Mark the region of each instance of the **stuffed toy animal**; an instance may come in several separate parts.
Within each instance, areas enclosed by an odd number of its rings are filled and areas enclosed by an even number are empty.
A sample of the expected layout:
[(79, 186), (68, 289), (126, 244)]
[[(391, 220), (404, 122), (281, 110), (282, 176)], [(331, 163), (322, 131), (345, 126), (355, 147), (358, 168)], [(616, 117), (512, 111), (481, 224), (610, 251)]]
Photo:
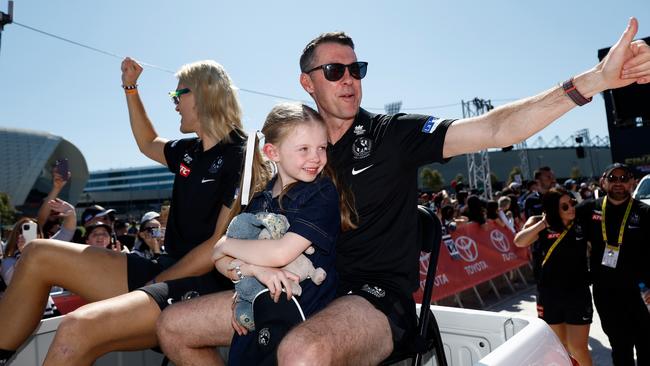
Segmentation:
[[(246, 213), (240, 214), (233, 218), (226, 231), (226, 237), (240, 239), (280, 239), (287, 231), (289, 227), (288, 221), (284, 215), (265, 212), (260, 212), (256, 214)], [(253, 302), (257, 294), (267, 288), (254, 277), (248, 275), (234, 285), (237, 295), (235, 307), (235, 316), (239, 323), (250, 331), (255, 329), (253, 314)], [(282, 268), (299, 276), (300, 281), (310, 278), (315, 284), (319, 285), (325, 280), (326, 272), (321, 268), (315, 268), (312, 262), (302, 253), (293, 261)], [(292, 294), (296, 296), (301, 295), (302, 289), (298, 283), (292, 283)], [(233, 269), (244, 262), (233, 259), (228, 268)], [(315, 252), (314, 248), (310, 246), (304, 253), (309, 255)]]

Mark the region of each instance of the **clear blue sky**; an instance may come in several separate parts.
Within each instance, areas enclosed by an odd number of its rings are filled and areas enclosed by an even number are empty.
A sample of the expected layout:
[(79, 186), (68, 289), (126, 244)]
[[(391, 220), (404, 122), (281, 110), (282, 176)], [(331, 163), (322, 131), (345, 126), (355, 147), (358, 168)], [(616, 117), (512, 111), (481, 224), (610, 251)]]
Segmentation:
[[(623, 1), (601, 0), (587, 2), (559, 0), (535, 1), (332, 1), (323, 2), (289, 1), (173, 1), (162, 0), (60, 1), (15, 0), (15, 21), (119, 55), (127, 55), (169, 70), (177, 70), (182, 64), (202, 59), (213, 59), (223, 64), (238, 87), (308, 101), (308, 97), (298, 84), (300, 51), (309, 40), (323, 31), (344, 30), (356, 41), (358, 59), (370, 62), (368, 74), (363, 83), (364, 91), (363, 106), (377, 112), (387, 103), (400, 100), (407, 111), (450, 117), (462, 117), (461, 105), (443, 108), (407, 109), (454, 104), (477, 97), (493, 100), (496, 106), (512, 99), (533, 95), (597, 64), (597, 49), (613, 45), (625, 28), (630, 15), (640, 19), (639, 37), (650, 37), (650, 3), (646, 0)], [(142, 166), (154, 163), (139, 153), (131, 133), (120, 78), (120, 60), (54, 39), (13, 24), (4, 28), (0, 53), (0, 126), (27, 128), (62, 136), (77, 146), (85, 156), (90, 170)], [(139, 82), (144, 104), (161, 137), (180, 138), (179, 119), (167, 94), (177, 86), (173, 74), (147, 67)], [(540, 134), (548, 141), (558, 134), (563, 140), (581, 128), (589, 128), (592, 135), (607, 135), (604, 101), (598, 95), (590, 105), (571, 111)], [(277, 99), (240, 91), (246, 129), (258, 128)], [(7, 11), (7, 0), (0, 0), (0, 9)]]

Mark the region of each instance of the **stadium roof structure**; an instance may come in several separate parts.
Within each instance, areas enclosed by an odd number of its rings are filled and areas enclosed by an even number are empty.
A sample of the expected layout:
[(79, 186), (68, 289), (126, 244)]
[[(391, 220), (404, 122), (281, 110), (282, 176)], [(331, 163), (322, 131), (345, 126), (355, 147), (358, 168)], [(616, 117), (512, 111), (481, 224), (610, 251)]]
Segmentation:
[(31, 202), (40, 200), (50, 191), (52, 184), (52, 167), (57, 159), (68, 158), (71, 173), (71, 178), (62, 191), (59, 197), (74, 205), (76, 204), (88, 179), (88, 168), (84, 157), (78, 148), (68, 141), (59, 136), (52, 135), (46, 132), (23, 129), (0, 127), (0, 162), (2, 169), (0, 176), (0, 191), (8, 194), (12, 204), (17, 207), (28, 205), (35, 205), (40, 206), (40, 202)]

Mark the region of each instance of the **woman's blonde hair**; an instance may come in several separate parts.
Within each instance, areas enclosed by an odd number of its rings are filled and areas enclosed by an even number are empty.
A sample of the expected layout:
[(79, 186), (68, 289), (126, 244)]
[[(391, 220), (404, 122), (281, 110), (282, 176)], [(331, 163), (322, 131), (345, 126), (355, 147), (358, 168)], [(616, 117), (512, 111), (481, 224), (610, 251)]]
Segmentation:
[(176, 75), (180, 83), (189, 88), (195, 99), (195, 103), (202, 132), (214, 138), (218, 141), (230, 142), (229, 135), (232, 130), (243, 131), (241, 119), (242, 115), (235, 88), (230, 78), (221, 64), (211, 60), (196, 62), (182, 66)]

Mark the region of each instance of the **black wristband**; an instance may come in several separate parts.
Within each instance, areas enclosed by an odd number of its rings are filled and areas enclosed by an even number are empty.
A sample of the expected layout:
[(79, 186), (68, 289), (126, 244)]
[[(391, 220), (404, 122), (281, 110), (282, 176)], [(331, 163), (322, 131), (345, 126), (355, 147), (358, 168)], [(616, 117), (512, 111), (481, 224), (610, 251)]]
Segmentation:
[(138, 85), (137, 84), (134, 84), (130, 85), (122, 85), (122, 88), (125, 90), (132, 90), (137, 89)]
[(563, 82), (562, 87), (567, 96), (578, 106), (582, 106), (592, 101), (592, 97), (586, 98), (577, 90), (573, 83), (573, 78)]

